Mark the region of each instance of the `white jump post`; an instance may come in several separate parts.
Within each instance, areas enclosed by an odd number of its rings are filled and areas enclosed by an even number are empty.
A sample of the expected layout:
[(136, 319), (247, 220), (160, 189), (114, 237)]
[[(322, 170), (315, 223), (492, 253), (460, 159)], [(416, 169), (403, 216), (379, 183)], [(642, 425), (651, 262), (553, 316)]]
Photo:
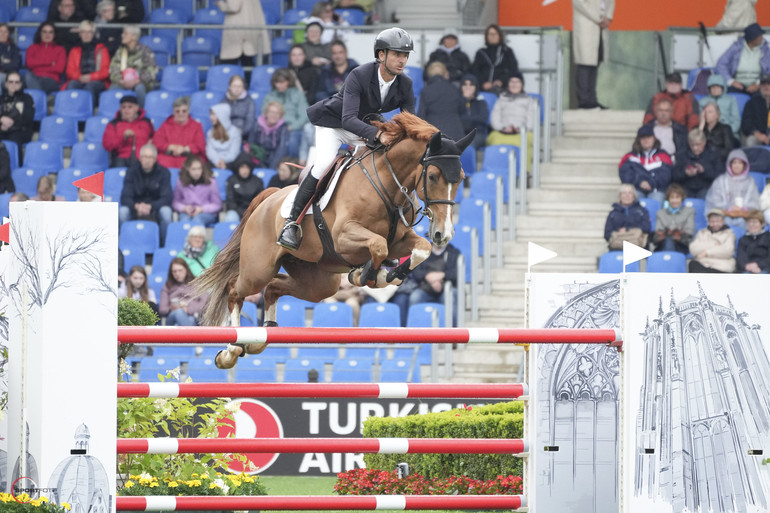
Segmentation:
[(5, 476), (6, 490), (17, 494), (26, 491), (32, 498), (45, 497), (52, 503), (69, 503), (74, 511), (115, 511), (116, 420), (117, 300), (117, 203), (26, 202), (10, 204), (10, 254), (0, 294), (6, 294), (9, 325), (8, 400), (8, 466), (0, 469)]

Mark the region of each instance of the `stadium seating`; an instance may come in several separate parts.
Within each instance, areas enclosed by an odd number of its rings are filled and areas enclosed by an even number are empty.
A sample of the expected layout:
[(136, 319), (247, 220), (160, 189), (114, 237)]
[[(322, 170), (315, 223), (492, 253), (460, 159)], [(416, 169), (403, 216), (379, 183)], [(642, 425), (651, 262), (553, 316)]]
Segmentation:
[(223, 93), (214, 92), (209, 90), (197, 91), (190, 96), (190, 115), (195, 119), (208, 119), (210, 108), (214, 105), (220, 103)]
[(241, 66), (227, 64), (229, 65), (217, 65), (210, 68), (207, 73), (205, 81), (205, 86), (206, 90), (220, 94), (220, 100), (229, 87), (229, 81), (233, 75), (237, 75), (244, 77), (244, 71)]
[(193, 24), (198, 25), (210, 25), (217, 26), (217, 28), (207, 29), (196, 29), (195, 34), (197, 36), (201, 36), (208, 37), (216, 41), (217, 46), (216, 47), (218, 52), (221, 46), (222, 34), (222, 30), (221, 26), (224, 22), (224, 15), (216, 6), (212, 6), (209, 8), (198, 9), (195, 13), (193, 19)]
[(23, 167), (19, 168), (16, 168), (11, 171), (11, 176), (16, 188), (16, 192), (21, 192), (31, 197), (35, 196), (37, 193), (37, 183), (40, 177), (47, 175), (47, 171), (40, 171), (30, 167)]
[(130, 247), (120, 248), (121, 253), (123, 254), (124, 264), (124, 270), (127, 274), (131, 268), (136, 265), (144, 267), (145, 265), (145, 254), (140, 250), (135, 249)]
[(325, 344), (316, 344), (312, 345), (304, 345), (299, 347), (297, 351), (297, 359), (307, 359), (323, 361), (327, 363), (331, 363), (335, 360), (340, 358), (338, 346)]
[(0, 23), (6, 23), (11, 22), (15, 13), (15, 6), (13, 11), (12, 11), (4, 5), (0, 4)]
[(9, 217), (9, 207), (10, 197), (14, 194), (9, 192), (0, 194), (0, 219), (3, 217)]
[(23, 167), (33, 167), (37, 172), (55, 173), (63, 167), (63, 153), (62, 146), (58, 144), (39, 141), (28, 143), (25, 147)]
[[(18, 27), (16, 31), (17, 32), (16, 41), (20, 51), (24, 52), (33, 44), (34, 40), (34, 35), (36, 31), (36, 27)], [(24, 59), (21, 60), (25, 63)]]
[(232, 171), (225, 169), (215, 168), (211, 170), (217, 183), (221, 198), (224, 201), (226, 197), (226, 182), (228, 178), (232, 175)]
[(345, 349), (345, 354), (344, 358), (356, 360), (367, 360), (373, 362), (384, 359), (380, 354), (384, 355), (386, 351), (386, 347), (380, 347), (373, 345), (369, 345), (366, 347), (353, 347), (347, 346)]
[(93, 97), (90, 91), (86, 90), (75, 90), (70, 90), (58, 91), (55, 95), (53, 114), (59, 116), (63, 116), (75, 118), (79, 121), (84, 121), (93, 115)]
[(291, 347), (284, 345), (280, 345), (270, 344), (269, 350), (265, 351), (259, 355), (259, 359), (268, 359), (277, 361), (281, 362), (281, 361), (285, 362), (291, 358)]
[(186, 23), (193, 19), (193, 14), (196, 9), (195, 0), (163, 0), (163, 7), (166, 9), (172, 9), (180, 13), (184, 18)]
[[(483, 198), (487, 200), (494, 206), (497, 194), (497, 178), (501, 176), (503, 183), (503, 202), (506, 203), (509, 201), (509, 174), (505, 171), (498, 171), (498, 172), (483, 170), (472, 177), (471, 184), (470, 195), (479, 198)], [(462, 192), (458, 191), (457, 196)]]
[(100, 143), (88, 142), (80, 142), (73, 145), (71, 154), (70, 167), (78, 167), (86, 169), (91, 169), (101, 171), (109, 168), (109, 155)]
[(410, 305), (407, 315), (407, 323), (406, 327), (433, 327), (433, 319), (434, 311), (438, 313), (438, 327), (445, 327), (445, 313), (443, 304), (426, 302), (428, 303), (418, 303)]
[(3, 140), (2, 143), (5, 147), (9, 154), (10, 165), (11, 169), (18, 168), (20, 164), (19, 157), (19, 150), (18, 146), (15, 142), (8, 140)]
[(120, 101), (125, 96), (136, 96), (135, 92), (129, 90), (115, 89), (109, 89), (99, 94), (99, 102), (98, 115), (113, 119), (120, 109)]
[(68, 117), (54, 115), (43, 118), (40, 125), (39, 136), (40, 141), (56, 143), (64, 147), (70, 147), (78, 142), (78, 128), (76, 119)]
[(473, 145), (469, 145), (462, 153), (460, 159), (462, 167), (466, 177), (469, 177), (475, 173), (477, 169), (476, 154), (476, 150)]
[(360, 10), (356, 9), (349, 9), (339, 8), (333, 11), (343, 19), (353, 26), (358, 26), (365, 25), (366, 19), (366, 13)]
[(271, 42), (271, 66), (282, 67), (288, 66), (289, 54), (291, 48), (294, 42), (292, 37), (281, 36), (273, 38)]
[[(182, 64), (200, 68), (202, 67), (207, 68), (214, 65), (218, 52), (218, 45), (215, 39), (199, 35), (187, 37), (183, 39), (181, 48), (182, 54)], [(199, 81), (205, 79), (206, 70), (199, 70)]]
[(191, 346), (171, 345), (173, 346), (155, 346), (153, 349), (153, 358), (178, 359), (182, 362), (186, 361), (188, 362), (195, 358), (195, 348)]
[(371, 328), (374, 327), (400, 327), (400, 307), (394, 303), (364, 303), (361, 307), (358, 326)]
[(187, 376), (192, 382), (205, 383), (226, 383), (229, 379), (228, 370), (215, 368), (214, 358), (197, 358), (192, 360), (188, 363)]
[(415, 96), (418, 97), (424, 86), (423, 74), (423, 70), (421, 67), (413, 66), (406, 66), (404, 69), (404, 74), (412, 79), (414, 92)]
[[(173, 113), (173, 103), (177, 96), (171, 92), (165, 91), (157, 90), (147, 93), (145, 100), (145, 111), (150, 118), (155, 119), (165, 119)], [(158, 129), (160, 125), (153, 123), (156, 130)]]
[(755, 171), (750, 171), (748, 175), (751, 175), (755, 182), (757, 186), (758, 190), (760, 194), (762, 193), (766, 184), (766, 181), (770, 175)]
[(659, 251), (661, 252), (656, 252), (647, 258), (647, 272), (670, 273), (687, 273), (686, 259), (685, 255), (682, 253), (674, 251)]
[(213, 229), (213, 233), (212, 240), (220, 249), (223, 248), (232, 235), (232, 234), (237, 227), (238, 223), (223, 222), (219, 222), (214, 225)]
[(480, 234), (483, 230), (484, 226), (483, 221), (484, 217), (484, 205), (488, 204), (490, 209), (491, 229), (496, 229), (495, 215), (496, 211), (495, 202), (485, 197), (477, 197), (473, 189), (471, 195), (462, 203), (461, 210), (461, 214), (464, 224), (474, 226), (478, 228)]
[(104, 201), (112, 201), (119, 202), (122, 191), (126, 170), (126, 168), (120, 167), (118, 168), (109, 168), (105, 170), (104, 181)]
[(491, 117), (491, 113), (494, 106), (497, 101), (498, 97), (497, 95), (491, 92), (482, 91), (478, 93), (480, 94), (487, 104), (490, 117)]
[(316, 304), (313, 310), (313, 314), (312, 327), (353, 327), (353, 312), (351, 306), (346, 303), (340, 302), (335, 302), (331, 303), (320, 303)]
[(286, 361), (284, 372), (283, 382), (308, 382), (308, 373), (312, 368), (318, 372), (318, 378), (319, 382), (325, 382), (325, 369), (324, 362), (316, 360), (306, 359), (291, 359)]
[(180, 95), (188, 95), (199, 90), (199, 82), (198, 71), (196, 67), (188, 65), (170, 65), (165, 68), (163, 74), (160, 85), (161, 91), (166, 91)]
[(19, 22), (36, 23), (41, 23), (47, 19), (47, 10), (39, 7), (26, 6), (18, 8), (13, 21)]
[(735, 99), (738, 106), (740, 116), (742, 116), (744, 108), (747, 103), (752, 96), (748, 94), (738, 93), (726, 93)]
[[(181, 25), (186, 24), (189, 20), (184, 12), (174, 9), (161, 8), (152, 10), (150, 14), (150, 24), (158, 24)], [(180, 29), (174, 28), (151, 28), (151, 36), (162, 36), (169, 37), (175, 40)]]
[(240, 314), (240, 326), (247, 326), (251, 327), (260, 325), (258, 315), (257, 305), (254, 302), (244, 301)]
[(265, 359), (261, 358), (251, 358), (245, 359), (239, 363), (236, 369), (235, 381), (241, 383), (273, 383), (277, 381), (277, 370), (276, 361), (272, 359)]
[(265, 93), (269, 92), (271, 88), (270, 81), (272, 75), (278, 67), (273, 65), (261, 65), (259, 66), (255, 66), (251, 75), (249, 87), (249, 91), (261, 92)]
[(153, 271), (148, 277), (148, 287), (152, 289), (156, 293), (156, 298), (160, 301), (161, 292), (167, 278), (167, 273), (161, 273)]
[(249, 91), (249, 94), (255, 104), (255, 108), (256, 112), (261, 112), (261, 107), (263, 99), (266, 93), (264, 92), (253, 91)]
[[(472, 253), (471, 240), (474, 229), (478, 237), (478, 256), (482, 256), (483, 252), (483, 231), (471, 224), (467, 223), (459, 223), (454, 226), (455, 230), (455, 234), (451, 242), (465, 257), (466, 270), (466, 274), (465, 278), (466, 282), (470, 282), (471, 278)], [(422, 235), (421, 231), (416, 233)]]
[(95, 171), (74, 167), (70, 167), (60, 170), (57, 176), (56, 187), (56, 194), (62, 196), (68, 201), (77, 201), (78, 197), (77, 187), (73, 185), (73, 182), (82, 178), (93, 175)]
[(102, 116), (93, 116), (85, 120), (85, 124), (84, 137), (83, 142), (91, 142), (101, 144), (103, 140), (103, 135), (110, 118)]
[(289, 300), (283, 297), (278, 300), (276, 308), (276, 320), (279, 326), (286, 327), (306, 327), (306, 306), (302, 303)]
[(482, 170), (498, 173), (508, 173), (510, 161), (509, 162), (510, 154), (513, 153), (516, 167), (515, 175), (518, 176), (520, 167), (519, 162), (519, 148), (512, 145), (491, 145), (484, 148), (483, 153)]
[(655, 199), (651, 198), (640, 198), (639, 201), (641, 206), (643, 206), (648, 212), (650, 219), (651, 232), (655, 230), (656, 215), (661, 206), (659, 201)]
[(176, 221), (178, 222), (173, 222), (168, 225), (165, 242), (165, 247), (169, 249), (174, 249), (181, 251), (185, 243), (187, 235), (191, 227), (197, 225), (202, 226), (202, 223), (198, 222), (184, 221)]
[(392, 359), (381, 362), (379, 382), (411, 382), (416, 383), (420, 382), (420, 372), (419, 367), (413, 369), (411, 359)]
[(373, 379), (373, 365), (371, 360), (359, 360), (344, 358), (346, 359), (338, 359), (333, 362), (331, 378), (331, 382), (371, 382)]
[(705, 200), (696, 198), (686, 198), (683, 204), (694, 209), (695, 211), (695, 226), (696, 232), (701, 229), (705, 228), (707, 225), (707, 220), (705, 214)]
[(24, 91), (32, 97), (34, 103), (35, 109), (35, 114), (33, 119), (36, 121), (40, 121), (47, 116), (47, 96), (45, 92), (41, 90), (37, 89), (25, 89)]
[(274, 0), (261, 0), (262, 7), (265, 17), (267, 25), (272, 25), (280, 23), (282, 14), (281, 12), (282, 6), (281, 2), (278, 2)]
[(273, 176), (277, 174), (277, 171), (269, 168), (256, 168), (253, 170), (253, 174), (259, 177), (263, 181), (263, 185), (266, 187)]
[(156, 222), (150, 221), (142, 221), (136, 220), (124, 222), (120, 228), (119, 241), (119, 246), (121, 250), (126, 249), (130, 249), (134, 252), (138, 252), (143, 255), (142, 259), (144, 260), (144, 255), (153, 253), (159, 246), (159, 228)]
[(176, 56), (176, 35), (170, 37), (166, 35), (156, 34), (149, 36), (142, 36), (139, 42), (154, 51), (156, 63), (160, 68), (164, 68), (169, 65)]
[[(623, 251), (610, 251), (601, 255), (599, 260), (598, 273), (623, 273)], [(626, 272), (639, 272), (639, 261), (629, 264), (626, 268)]]
[(171, 261), (176, 257), (177, 257), (182, 248), (166, 247), (155, 249), (152, 258), (152, 270), (153, 274), (159, 274), (164, 276), (164, 282), (169, 269)]

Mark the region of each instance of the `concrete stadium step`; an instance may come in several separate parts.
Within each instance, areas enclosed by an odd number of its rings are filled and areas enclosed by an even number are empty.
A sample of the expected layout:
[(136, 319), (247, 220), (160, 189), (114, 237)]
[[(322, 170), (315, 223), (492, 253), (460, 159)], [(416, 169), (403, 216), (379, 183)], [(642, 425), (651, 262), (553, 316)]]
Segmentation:
[[(576, 215), (602, 215), (606, 216), (609, 211), (610, 200), (603, 204), (600, 202), (581, 203), (569, 202), (568, 198), (565, 202), (528, 202), (528, 211), (530, 215), (544, 217), (561, 217), (567, 215), (571, 216)], [(581, 196), (573, 193), (573, 198)]]
[[(606, 241), (602, 240), (587, 240), (576, 243), (563, 241), (555, 242), (547, 246), (547, 249), (554, 251), (561, 256), (584, 257), (588, 257), (601, 254), (606, 251)], [(517, 243), (509, 242), (504, 242), (504, 262), (508, 262), (509, 259), (527, 255), (528, 249), (527, 241), (522, 241)]]
[(562, 211), (572, 204), (592, 204), (605, 206), (609, 213), (609, 207), (618, 197), (618, 188), (620, 183), (619, 181), (613, 186), (606, 184), (588, 189), (577, 190), (568, 184), (549, 183), (545, 184), (541, 182), (541, 188), (528, 190), (527, 195), (529, 208), (535, 208), (540, 209), (540, 205), (552, 205), (552, 211)]
[(616, 193), (620, 183), (618, 175), (598, 175), (600, 176), (574, 174), (570, 176), (566, 175), (560, 176), (555, 176), (547, 175), (541, 176), (541, 187), (546, 189), (551, 188), (563, 188), (567, 186), (574, 189), (593, 189), (598, 186), (606, 190), (614, 189)]
[(455, 357), (455, 366), (472, 366), (485, 363), (489, 363), (510, 366), (515, 366), (519, 364), (524, 353), (524, 348), (513, 344), (506, 344), (492, 345), (480, 344), (478, 345), (469, 345), (459, 346), (453, 357)]
[(549, 162), (541, 163), (540, 170), (541, 176), (557, 177), (564, 176), (611, 176), (618, 177), (618, 164), (622, 156), (618, 158), (618, 162), (613, 164), (574, 164), (562, 162)]
[(552, 139), (552, 151), (557, 152), (563, 150), (586, 150), (599, 151), (603, 154), (605, 152), (613, 152), (621, 156), (630, 151), (633, 140), (629, 142), (627, 139), (610, 139), (603, 137), (585, 137), (563, 136)]
[(598, 149), (587, 148), (585, 149), (571, 149), (553, 150), (552, 155), (552, 160), (554, 163), (577, 164), (592, 164), (592, 163), (609, 165), (613, 164), (617, 165), (622, 157), (623, 153), (619, 154), (614, 151), (605, 151)]
[(595, 242), (603, 236), (603, 225), (601, 230), (591, 229), (562, 229), (557, 227), (546, 231), (524, 227), (517, 229), (517, 240), (526, 241), (530, 241), (540, 245), (547, 246), (553, 242), (567, 242), (572, 243)]
[(640, 110), (630, 111), (620, 111), (606, 110), (602, 111), (586, 110), (568, 110), (563, 112), (563, 121), (564, 133), (578, 137), (600, 135), (612, 138), (627, 137), (634, 137), (643, 120), (644, 112)]

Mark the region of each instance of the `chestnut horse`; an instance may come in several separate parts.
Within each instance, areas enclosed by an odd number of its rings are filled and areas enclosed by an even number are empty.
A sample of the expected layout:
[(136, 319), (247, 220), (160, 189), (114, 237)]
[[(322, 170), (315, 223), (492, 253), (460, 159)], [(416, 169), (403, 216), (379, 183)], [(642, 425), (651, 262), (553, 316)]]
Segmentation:
[[(473, 133), (457, 142), (443, 136), (436, 128), (411, 113), (400, 113), (387, 123), (372, 122), (379, 128), (397, 135), (390, 147), (372, 150), (364, 147), (358, 149), (341, 175), (331, 198), (322, 215), (326, 221), (327, 245), (326, 253), (312, 215), (306, 215), (300, 225), (304, 233), (304, 240), (297, 251), (289, 251), (275, 243), (285, 222), (279, 211), (285, 199), (297, 186), (266, 189), (253, 200), (230, 240), (220, 252), (211, 266), (194, 281), (197, 291), (210, 295), (202, 318), (205, 325), (222, 325), (227, 319), (229, 309), (231, 325), (238, 326), (243, 299), (264, 290), (265, 326), (276, 326), (276, 303), (279, 297), (289, 295), (316, 303), (335, 294), (339, 287), (341, 273), (349, 272), (348, 279), (355, 286), (383, 287), (389, 284), (399, 285), (412, 269), (425, 260), (431, 253), (431, 243), (442, 246), (448, 243), (454, 234), (452, 218), (455, 195), (464, 176), (458, 157), (473, 139)], [(232, 368), (240, 355), (260, 353), (266, 347), (266, 343), (231, 344), (215, 358), (218, 368)], [(415, 233), (412, 227), (420, 220), (421, 213), (430, 219), (429, 241)], [(400, 266), (397, 260), (409, 256)], [(287, 274), (278, 272), (282, 266)], [(426, 205), (421, 210), (419, 200)]]

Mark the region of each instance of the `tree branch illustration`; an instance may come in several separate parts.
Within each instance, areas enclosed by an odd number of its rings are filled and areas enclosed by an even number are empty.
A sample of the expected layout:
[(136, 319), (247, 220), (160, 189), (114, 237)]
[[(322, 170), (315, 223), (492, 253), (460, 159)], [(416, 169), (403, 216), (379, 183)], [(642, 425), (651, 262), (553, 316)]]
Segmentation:
[(23, 269), (22, 275), (19, 278), (19, 282), (10, 285), (10, 288), (15, 289), (16, 295), (21, 294), (18, 288), (25, 279), (28, 283), (28, 293), (32, 303), (42, 307), (43, 302), (42, 297), (42, 290), (39, 273), (38, 258), (35, 248), (37, 247), (36, 230), (31, 227), (25, 226), (21, 223), (12, 223), (10, 229), (14, 231), (16, 243), (12, 247), (14, 257), (21, 262)]
[[(95, 231), (84, 230), (79, 232), (62, 232), (52, 239), (49, 238), (50, 275), (48, 279), (48, 284), (43, 294), (43, 303), (46, 303), (53, 292), (62, 287), (69, 287), (72, 283), (65, 279), (64, 272), (78, 263), (88, 262), (89, 258), (98, 258), (97, 256), (103, 248), (105, 235), (103, 228)], [(101, 275), (101, 269), (99, 265), (99, 275)]]

